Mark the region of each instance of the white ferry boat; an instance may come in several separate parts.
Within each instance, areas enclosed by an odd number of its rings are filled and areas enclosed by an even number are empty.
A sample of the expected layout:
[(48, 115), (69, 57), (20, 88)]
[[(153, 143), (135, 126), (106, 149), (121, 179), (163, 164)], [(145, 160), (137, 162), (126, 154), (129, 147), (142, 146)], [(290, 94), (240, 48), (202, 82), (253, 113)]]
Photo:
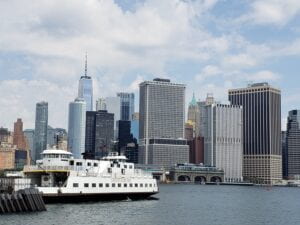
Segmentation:
[(30, 179), (32, 184), (42, 193), (43, 198), (46, 203), (57, 202), (68, 202), (91, 201), (104, 200), (145, 199), (158, 192), (157, 180), (153, 178), (152, 174), (140, 169), (136, 169), (133, 163), (126, 162), (126, 156), (120, 156), (116, 153), (112, 153), (100, 160), (78, 159), (74, 159), (71, 153), (63, 150), (45, 150), (42, 154), (42, 159), (37, 161), (36, 165), (32, 166), (25, 166), (23, 171), (26, 178)]

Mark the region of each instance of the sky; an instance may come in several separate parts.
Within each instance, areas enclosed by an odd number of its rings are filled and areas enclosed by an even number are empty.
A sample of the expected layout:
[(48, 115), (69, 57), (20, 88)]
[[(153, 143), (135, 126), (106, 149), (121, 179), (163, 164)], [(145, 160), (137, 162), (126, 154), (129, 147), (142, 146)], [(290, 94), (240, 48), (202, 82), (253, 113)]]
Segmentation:
[(84, 74), (85, 53), (88, 53), (88, 75), (93, 77), (94, 98), (112, 96), (121, 91), (136, 93), (136, 108), (138, 108), (139, 83), (145, 80), (151, 80), (156, 77), (170, 78), (172, 82), (186, 84), (186, 106), (191, 99), (194, 92), (197, 99), (205, 99), (207, 93), (213, 93), (216, 100), (226, 103), (228, 98), (228, 89), (244, 87), (255, 82), (268, 82), (282, 91), (282, 129), (286, 128), (286, 118), (289, 110), (300, 109), (300, 0), (115, 0), (0, 0), (0, 126), (11, 128), (18, 117), (23, 119), (25, 129), (34, 127), (36, 102), (49, 101), (49, 126), (67, 128), (68, 122), (68, 104), (76, 98), (79, 78)]

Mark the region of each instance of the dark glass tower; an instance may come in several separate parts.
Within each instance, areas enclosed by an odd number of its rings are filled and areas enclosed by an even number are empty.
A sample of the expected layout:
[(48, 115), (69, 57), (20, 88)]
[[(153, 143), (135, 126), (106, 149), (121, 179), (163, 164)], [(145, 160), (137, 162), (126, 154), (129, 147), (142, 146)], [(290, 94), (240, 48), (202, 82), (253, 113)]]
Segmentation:
[(114, 114), (109, 113), (105, 110), (98, 111), (86, 111), (86, 124), (85, 147), (85, 158), (98, 159), (102, 157), (107, 155), (113, 148), (114, 132)]
[(33, 162), (39, 159), (41, 159), (41, 153), (46, 149), (47, 145), (47, 137), (48, 117), (48, 103), (46, 102), (40, 102), (36, 104), (36, 112), (35, 123), (34, 142), (34, 150), (32, 156), (32, 158)]
[(120, 99), (120, 120), (126, 121), (124, 120), (130, 121), (132, 120), (132, 116), (134, 112), (134, 93), (128, 93), (120, 92), (122, 93), (117, 93), (117, 95)]
[(300, 177), (300, 110), (293, 110), (289, 112), (289, 113), (287, 125), (286, 144), (287, 152), (287, 169), (288, 167), (287, 173), (289, 178), (296, 178)]
[(243, 130), (243, 152), (244, 150), (243, 173), (244, 179), (257, 183), (273, 184), (280, 181), (282, 178), (282, 162), (281, 139), (281, 91), (271, 86), (267, 83), (258, 83), (250, 85), (246, 88), (235, 89), (229, 90), (229, 101), (234, 105), (239, 105), (243, 106), (243, 119), (244, 123)]

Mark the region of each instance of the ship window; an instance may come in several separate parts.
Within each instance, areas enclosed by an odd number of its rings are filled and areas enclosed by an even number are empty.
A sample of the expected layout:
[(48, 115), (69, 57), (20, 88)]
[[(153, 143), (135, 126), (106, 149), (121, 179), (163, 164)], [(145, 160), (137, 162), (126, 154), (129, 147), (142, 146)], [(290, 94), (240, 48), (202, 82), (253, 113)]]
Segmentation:
[(99, 183), (99, 187), (102, 188), (103, 187), (103, 183)]
[(145, 184), (145, 187), (148, 187), (148, 184)]
[(120, 164), (117, 164), (117, 167), (120, 168)]
[(112, 169), (110, 168), (108, 168), (108, 173), (112, 173)]
[(131, 166), (130, 164), (129, 169), (132, 169), (132, 165)]
[(155, 184), (152, 185), (155, 187)]
[(107, 184), (104, 186), (109, 187), (109, 183), (105, 183)]
[(110, 166), (113, 167), (113, 166), (112, 162)]
[(82, 162), (76, 162), (76, 166), (82, 166)]
[(74, 165), (74, 161), (72, 160), (71, 159), (69, 163), (72, 167)]
[(92, 187), (96, 187), (96, 183), (92, 183)]
[(98, 163), (94, 163), (94, 167), (98, 167)]
[(87, 166), (91, 166), (91, 163), (89, 162), (88, 161)]
[(115, 187), (115, 183), (112, 183), (112, 187)]
[(127, 168), (127, 165), (124, 165), (124, 168)]
[(73, 187), (79, 187), (79, 184), (77, 183), (73, 183)]
[(143, 187), (143, 184), (141, 182), (140, 187)]
[(138, 185), (139, 184), (135, 183), (135, 187), (138, 187)]
[(124, 174), (125, 174), (125, 169), (121, 169), (121, 173)]
[(152, 184), (150, 182), (149, 187), (152, 187)]
[(127, 183), (124, 183), (124, 187), (127, 187)]
[(89, 187), (89, 185), (90, 184), (86, 183), (85, 182), (84, 187)]
[(128, 185), (131, 187), (133, 187), (133, 184), (131, 183)]
[(121, 187), (121, 183), (118, 183), (118, 187)]

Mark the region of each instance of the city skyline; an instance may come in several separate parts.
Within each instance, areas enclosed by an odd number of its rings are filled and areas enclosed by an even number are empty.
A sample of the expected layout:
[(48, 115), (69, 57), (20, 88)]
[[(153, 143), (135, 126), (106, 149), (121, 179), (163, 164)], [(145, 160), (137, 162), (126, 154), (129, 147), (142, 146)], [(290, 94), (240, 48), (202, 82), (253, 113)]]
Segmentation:
[[(67, 127), (68, 103), (74, 100), (79, 78), (84, 75), (84, 53), (89, 52), (89, 71), (94, 83), (94, 98), (113, 96), (118, 92), (132, 92), (136, 95), (135, 102), (136, 109), (138, 104), (138, 86), (140, 82), (158, 77), (167, 77), (178, 83), (187, 84), (186, 103), (190, 100), (194, 91), (197, 98), (205, 99), (206, 93), (213, 92), (216, 99), (225, 103), (227, 90), (234, 87), (244, 87), (247, 83), (265, 81), (282, 90), (282, 124), (286, 124), (288, 111), (299, 108), (299, 77), (297, 73), (299, 69), (298, 61), (300, 52), (299, 31), (299, 15), (300, 3), (293, 1), (236, 1), (191, 1), (167, 0), (163, 2), (155, 0), (131, 1), (97, 1), (91, 0), (89, 5), (84, 1), (75, 0), (73, 6), (53, 0), (51, 5), (37, 3), (33, 6), (24, 1), (12, 1), (0, 3), (4, 19), (0, 23), (1, 38), (0, 63), (0, 91), (5, 95), (0, 99), (1, 109), (0, 125), (11, 129), (16, 118), (22, 117), (25, 129), (34, 127), (35, 102), (45, 101), (49, 102), (49, 123), (56, 127)], [(73, 15), (78, 15), (71, 24), (68, 18)]]

